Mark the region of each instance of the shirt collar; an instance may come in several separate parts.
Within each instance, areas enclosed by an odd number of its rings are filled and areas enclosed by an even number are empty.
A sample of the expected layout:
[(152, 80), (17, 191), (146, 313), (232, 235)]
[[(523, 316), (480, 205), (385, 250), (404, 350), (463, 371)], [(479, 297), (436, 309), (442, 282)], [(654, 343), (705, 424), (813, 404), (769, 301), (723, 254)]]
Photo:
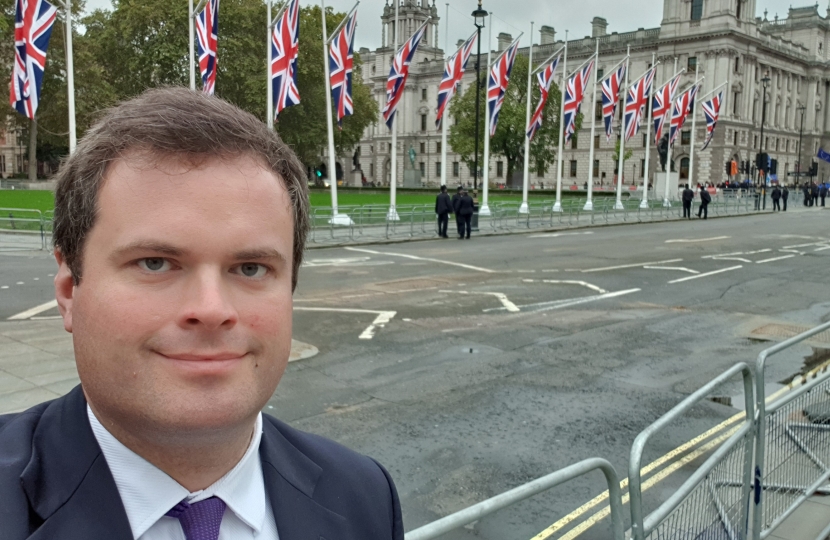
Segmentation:
[(226, 474), (206, 489), (191, 493), (168, 475), (118, 441), (98, 420), (87, 404), (87, 412), (92, 430), (103, 453), (112, 474), (122, 500), (134, 537), (138, 538), (178, 503), (185, 499), (192, 503), (214, 496), (219, 497), (236, 516), (258, 534), (264, 526), (266, 507), (265, 489), (259, 453), (262, 430), (262, 414), (257, 415), (253, 436), (246, 452), (237, 464)]

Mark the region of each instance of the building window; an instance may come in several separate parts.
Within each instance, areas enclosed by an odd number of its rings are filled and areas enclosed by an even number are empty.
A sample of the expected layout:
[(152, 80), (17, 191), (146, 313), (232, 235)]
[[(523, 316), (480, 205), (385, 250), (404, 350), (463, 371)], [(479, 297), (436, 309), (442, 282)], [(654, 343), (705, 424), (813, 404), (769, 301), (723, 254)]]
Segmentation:
[(441, 177), (441, 170), (442, 162), (438, 161), (437, 163), (436, 161), (435, 176), (439, 178)]
[(542, 166), (538, 163), (537, 164), (536, 169), (537, 177), (539, 178), (543, 178), (544, 176), (544, 170)]
[(453, 162), (452, 173), (454, 178), (455, 177), (459, 177), (459, 162), (455, 161), (457, 162)]
[(604, 76), (604, 69), (597, 69), (597, 80), (601, 80)]
[(595, 109), (595, 120), (597, 121), (602, 120), (603, 116), (603, 111), (602, 102), (603, 101), (599, 100), (596, 102)]
[(374, 177), (374, 163), (370, 163), (370, 177)]
[(421, 117), (421, 131), (426, 131), (427, 129), (427, 116), (426, 114), (422, 114)]
[(644, 177), (645, 163), (645, 159), (641, 159), (640, 176), (642, 178)]
[(441, 143), (439, 140), (436, 144), (436, 152), (439, 153), (443, 150), (442, 149)]
[(686, 145), (690, 144), (691, 134), (692, 133), (688, 130), (685, 130), (681, 131), (681, 145)]
[(775, 142), (776, 151), (780, 150), (779, 149), (779, 143), (780, 139), (776, 138), (775, 140), (776, 144)]
[(645, 133), (643, 133), (642, 136), (642, 146), (645, 147), (647, 146), (647, 137)]
[(680, 171), (679, 178), (682, 180), (688, 180), (689, 174), (689, 158), (685, 157), (680, 160)]
[(421, 176), (426, 174), (425, 162), (421, 161), (420, 163), (419, 161), (419, 168)]
[(702, 19), (703, 0), (692, 0), (691, 5), (691, 20), (698, 21)]
[(386, 143), (382, 142), (380, 144), (380, 148), (381, 152), (385, 152), (386, 150)]
[(737, 92), (733, 92), (733, 104), (732, 102), (733, 109), (732, 113), (734, 116), (738, 116), (739, 106), (739, 95), (741, 95)]
[(426, 151), (426, 144), (423, 142), (422, 141), (419, 145), (421, 155), (422, 153), (423, 155)]
[(738, 132), (736, 129), (733, 133), (733, 145), (736, 146), (738, 145)]
[(427, 100), (427, 89), (425, 88), (424, 87), (421, 91), (421, 99), (423, 100)]
[(695, 71), (697, 66), (697, 58), (693, 56), (689, 56), (687, 60), (687, 72), (691, 73)]
[(600, 135), (595, 135), (594, 138), (594, 149), (599, 149), (600, 147)]
[[(734, 72), (737, 73), (739, 72), (739, 56), (736, 56), (735, 59), (734, 68)], [(739, 3), (740, 5), (740, 2)]]
[(755, 135), (753, 141), (753, 148), (757, 148), (758, 146), (758, 135)]
[(570, 177), (575, 178), (577, 175), (577, 161), (575, 160), (570, 160)]
[(594, 160), (593, 165), (593, 177), (598, 177), (599, 175), (599, 165), (600, 161), (598, 160)]
[(496, 175), (499, 179), (500, 178), (504, 176), (504, 165), (503, 161), (497, 161), (496, 164)]
[(577, 149), (578, 147), (578, 138), (576, 133), (574, 133), (571, 138), (571, 149)]

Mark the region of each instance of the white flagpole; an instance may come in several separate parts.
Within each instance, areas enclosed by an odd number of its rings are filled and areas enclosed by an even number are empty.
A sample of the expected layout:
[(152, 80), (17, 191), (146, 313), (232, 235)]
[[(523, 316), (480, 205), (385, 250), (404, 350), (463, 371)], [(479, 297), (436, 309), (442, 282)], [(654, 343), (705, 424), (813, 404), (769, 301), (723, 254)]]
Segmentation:
[[(387, 215), (387, 220), (398, 221), (399, 217), (396, 211), (397, 163), (397, 110), (393, 114), (392, 125), (391, 152), (390, 196), (390, 206)], [(394, 62), (394, 58), (398, 51), (399, 27), (399, 20), (398, 18), (400, 1), (395, 0), (394, 42), (393, 51), (393, 57), (392, 61)]]
[[(667, 160), (666, 158), (667, 169), (665, 179), (665, 185), (663, 207), (670, 207), (671, 203), (669, 199), (670, 193), (670, 189), (671, 167), (672, 163), (671, 159), (672, 151), (672, 145), (670, 141), (667, 147)], [(677, 57), (674, 58), (674, 72), (676, 77), (677, 71)], [(668, 115), (670, 119), (673, 103), (669, 103)], [(672, 95), (672, 102), (674, 98)], [(670, 125), (668, 127), (670, 131)]]
[(196, 89), (195, 80), (195, 51), (194, 53), (195, 41), (194, 16), (195, 16), (194, 9), (193, 0), (189, 0), (189, 57), (189, 82), (191, 91)]
[[(489, 154), (490, 132), (490, 119), (487, 92), (485, 92), (485, 131), (483, 156), (482, 197), (482, 204), (479, 210), (479, 215), (488, 216), (492, 214), (488, 204), (489, 190)], [(492, 12), (489, 12), (489, 35), (487, 47), (487, 68), (485, 74), (485, 88), (488, 88), (489, 75), (491, 66), (490, 64), (491, 60), (492, 31), (493, 27), (492, 20)], [(480, 58), (476, 60), (480, 63)], [(480, 88), (475, 90), (480, 92)]]
[(66, 53), (67, 87), (68, 97), (69, 148), (70, 155), (74, 152), (77, 143), (76, 126), (75, 101), (74, 76), (74, 58), (72, 39), (73, 30), (72, 25), (71, 0), (65, 0), (64, 6), (65, 10), (66, 36), (65, 41)]
[(591, 131), (589, 144), (590, 148), (589, 153), (589, 161), (588, 165), (589, 173), (588, 180), (587, 199), (583, 209), (586, 211), (593, 211), (592, 197), (593, 175), (594, 151), (595, 123), (596, 124), (595, 114), (597, 86), (597, 76), (598, 58), (599, 42), (597, 37), (596, 42), (595, 59), (596, 65), (593, 71), (593, 89), (591, 106), (589, 110), (589, 117), (591, 120)]
[[(529, 212), (528, 203), (529, 165), (530, 138), (527, 135), (526, 131), (524, 141), (524, 162), (523, 179), (522, 202), (518, 212), (525, 214)], [(533, 63), (532, 39), (534, 22), (531, 22), (529, 54), (526, 105), (526, 123), (525, 121), (526, 130), (529, 128), (531, 109), (532, 81)]]
[[(448, 97), (448, 101), (445, 106), (442, 121), (441, 146), (441, 157), (440, 180), (440, 185), (445, 186), (447, 183), (446, 173), (447, 167), (447, 128), (449, 108), (449, 95)], [(446, 29), (445, 34), (445, 59), (449, 49), (449, 24), (448, 20), (449, 14), (449, 3), (446, 3), (446, 8), (445, 25)]]
[[(652, 79), (652, 83), (649, 90), (646, 106), (647, 112), (647, 124), (644, 167), (643, 172), (644, 176), (643, 187), (643, 197), (639, 208), (648, 208), (648, 187), (649, 175), (650, 153), (650, 128), (652, 124), (652, 102), (656, 76), (656, 70), (655, 75)], [(652, 69), (656, 69), (655, 56), (653, 52), (652, 57)]]
[(560, 91), (560, 119), (557, 162), (557, 172), (556, 199), (552, 211), (555, 212), (562, 212), (561, 201), (562, 175), (564, 136), (564, 107), (565, 87), (567, 79), (567, 55), (568, 31), (566, 30), (565, 36), (564, 53), (561, 84)]
[[(624, 165), (625, 139), (625, 101), (623, 102), (622, 119), (620, 133), (620, 149), (618, 159), (618, 170), (616, 192), (615, 210), (620, 210), (625, 209), (621, 201)], [(630, 48), (629, 44), (627, 51), (625, 89), (627, 91), (630, 80), (629, 68)]]
[[(694, 158), (696, 123), (696, 110), (698, 99), (696, 95), (695, 97), (691, 113), (692, 117), (691, 136), (690, 143), (688, 181), (690, 186), (694, 186), (693, 175)], [(696, 64), (695, 77), (695, 84), (698, 84), (699, 80), (699, 64)]]
[(273, 103), (273, 93), (271, 72), (272, 56), (272, 7), (272, 0), (266, 0), (267, 12), (267, 41), (266, 39), (267, 49), (266, 76), (267, 96), (267, 110), (266, 114), (267, 118), (266, 123), (268, 128), (273, 130), (274, 126)]

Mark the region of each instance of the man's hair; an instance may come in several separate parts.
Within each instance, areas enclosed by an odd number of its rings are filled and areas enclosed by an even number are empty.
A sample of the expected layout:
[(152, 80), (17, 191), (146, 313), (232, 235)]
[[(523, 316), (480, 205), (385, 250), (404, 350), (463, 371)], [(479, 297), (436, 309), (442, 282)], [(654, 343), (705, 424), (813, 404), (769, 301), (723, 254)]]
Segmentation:
[(113, 163), (136, 155), (151, 160), (180, 159), (186, 164), (196, 166), (210, 158), (228, 159), (251, 157), (280, 179), (290, 196), (294, 223), (292, 291), (296, 286), (309, 224), (309, 208), (306, 170), (295, 154), (279, 137), (254, 116), (223, 100), (181, 87), (170, 87), (149, 90), (108, 110), (98, 122), (88, 130), (74, 152), (63, 164), (56, 176), (57, 184), (55, 199), (53, 245), (60, 251), (70, 270), (76, 285), (81, 281), (84, 242), (96, 219), (98, 194), (102, 183)]
[(442, 192), (446, 192), (447, 188), (446, 189), (446, 185), (442, 185), (440, 188), (441, 193)]

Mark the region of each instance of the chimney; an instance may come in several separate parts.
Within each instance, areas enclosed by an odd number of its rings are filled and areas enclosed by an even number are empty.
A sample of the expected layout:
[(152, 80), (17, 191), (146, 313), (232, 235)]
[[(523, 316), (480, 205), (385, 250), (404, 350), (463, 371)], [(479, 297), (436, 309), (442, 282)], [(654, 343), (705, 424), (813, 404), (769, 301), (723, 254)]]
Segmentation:
[(502, 32), (498, 34), (497, 40), (498, 44), (498, 51), (500, 52), (505, 50), (509, 47), (513, 40), (512, 36), (511, 34)]
[(456, 49), (460, 49), (463, 44), (464, 44), (466, 40), (464, 39), (459, 39), (456, 44)]
[(541, 36), (540, 45), (546, 45), (555, 43), (555, 28), (548, 26), (543, 26), (539, 29)]
[(607, 32), (606, 31), (608, 25), (607, 20), (601, 17), (594, 17), (592, 21), (592, 37), (598, 37), (605, 36)]

